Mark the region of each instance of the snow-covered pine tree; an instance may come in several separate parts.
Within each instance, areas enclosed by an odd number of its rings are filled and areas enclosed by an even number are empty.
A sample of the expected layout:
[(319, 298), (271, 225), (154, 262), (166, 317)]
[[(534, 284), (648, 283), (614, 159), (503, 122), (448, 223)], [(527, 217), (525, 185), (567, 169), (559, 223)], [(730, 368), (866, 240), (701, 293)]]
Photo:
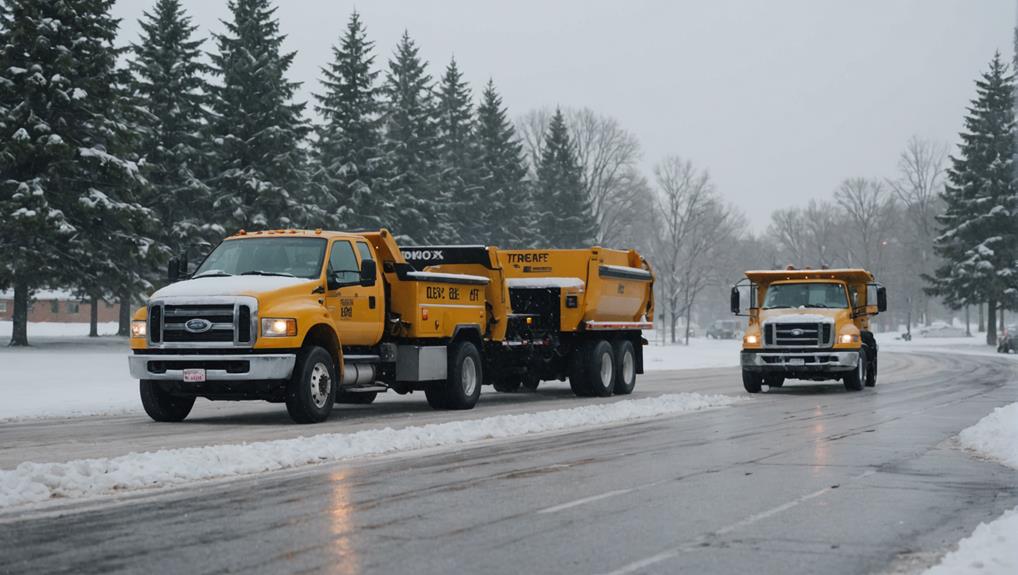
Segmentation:
[(44, 286), (74, 288), (89, 294), (101, 295), (141, 281), (138, 271), (151, 243), (142, 233), (154, 220), (137, 202), (139, 188), (144, 183), (130, 157), (131, 127), (122, 121), (126, 110), (123, 76), (115, 67), (119, 51), (113, 46), (118, 22), (108, 14), (114, 0), (91, 0), (39, 2), (32, 0), (4, 0), (0, 18), (0, 109), (5, 110), (0, 122), (5, 137), (0, 140), (0, 182), (4, 192), (0, 198), (0, 239), (6, 248), (0, 254), (2, 282), (15, 286), (15, 326), (12, 345), (27, 345), (26, 320), (31, 290)]
[(333, 48), (334, 61), (322, 69), (324, 94), (314, 96), (318, 102), (316, 109), (322, 119), (322, 124), (316, 128), (318, 137), (313, 150), (314, 173), (312, 177), (327, 225), (357, 229), (378, 228), (382, 223), (382, 206), (375, 188), (382, 173), (379, 92), (376, 82), (379, 72), (373, 69), (373, 42), (369, 41), (358, 13), (353, 11), (339, 45)]
[(537, 196), (535, 200), (540, 217), (541, 238), (554, 248), (573, 248), (590, 246), (596, 237), (597, 225), (593, 216), (591, 202), (584, 189), (582, 172), (578, 162), (574, 146), (569, 135), (564, 116), (558, 108), (550, 121), (537, 171)]
[(181, 6), (180, 0), (158, 0), (152, 12), (145, 12), (139, 23), (142, 31), (138, 42), (132, 45), (129, 66), (135, 113), (133, 119), (139, 133), (138, 152), (141, 159), (141, 170), (150, 185), (144, 204), (155, 211), (162, 224), (159, 240), (175, 254), (206, 246), (222, 237), (224, 229), (209, 218), (211, 207), (210, 189), (205, 183), (209, 147), (204, 136), (206, 114), (204, 108), (210, 91), (203, 77), (208, 68), (201, 61), (201, 48), (204, 40), (193, 38), (197, 28)]
[(477, 217), (482, 204), (478, 179), (478, 144), (474, 131), (475, 126), (471, 92), (458, 67), (456, 61), (452, 58), (445, 71), (438, 90), (438, 140), (439, 190), (443, 198), (443, 217), (449, 223), (448, 236), (440, 240), (444, 243), (477, 244), (483, 242), (484, 233), (482, 220)]
[(942, 232), (935, 242), (935, 250), (945, 261), (929, 279), (931, 294), (942, 296), (946, 303), (956, 308), (972, 304), (988, 303), (987, 344), (996, 344), (996, 310), (998, 305), (1014, 307), (1018, 284), (1018, 201), (1014, 179), (1015, 117), (1013, 106), (1014, 79), (997, 53), (991, 62), (990, 67), (976, 83), (977, 95), (968, 110), (958, 156), (952, 156), (944, 193), (945, 212), (937, 218)]
[(228, 5), (232, 18), (225, 23), (226, 33), (215, 36), (219, 52), (212, 55), (212, 71), (221, 83), (212, 87), (211, 108), (214, 116), (210, 123), (212, 175), (208, 183), (213, 190), (213, 219), (231, 233), (241, 228), (288, 227), (305, 224), (307, 208), (315, 203), (308, 201), (306, 137), (310, 129), (303, 116), (304, 104), (292, 102), (299, 83), (287, 81), (286, 74), (296, 53), (281, 53), (283, 37), (270, 0), (230, 0)]
[(478, 149), (478, 183), (481, 189), (476, 196), (478, 201), (474, 212), (478, 225), (477, 238), (470, 241), (509, 248), (519, 248), (532, 246), (537, 224), (528, 185), (524, 180), (527, 172), (522, 147), (493, 81), (489, 80), (483, 92), (478, 106), (475, 131)]
[(385, 190), (387, 207), (382, 223), (391, 229), (398, 241), (403, 244), (440, 242), (448, 236), (448, 223), (440, 219), (442, 199), (438, 185), (436, 105), (431, 78), (419, 54), (419, 49), (405, 31), (393, 57), (390, 61), (384, 88), (384, 136), (383, 147), (386, 170)]

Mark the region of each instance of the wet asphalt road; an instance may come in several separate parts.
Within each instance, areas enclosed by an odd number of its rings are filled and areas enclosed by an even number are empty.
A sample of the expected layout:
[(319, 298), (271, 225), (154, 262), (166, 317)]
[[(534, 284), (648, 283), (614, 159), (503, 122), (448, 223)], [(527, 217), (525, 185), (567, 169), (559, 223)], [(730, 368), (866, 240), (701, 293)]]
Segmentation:
[[(930, 563), (976, 525), (1018, 505), (1018, 474), (957, 449), (952, 436), (999, 406), (1018, 400), (1018, 363), (995, 357), (883, 354), (879, 386), (854, 394), (837, 385), (793, 384), (734, 407), (589, 430), (355, 461), (150, 493), (0, 512), (0, 573), (300, 573), (885, 573), (908, 572)], [(187, 425), (155, 425), (135, 416), (0, 425), (0, 468), (25, 460), (52, 461), (146, 449), (307, 435), (310, 428), (290, 426), (278, 406), (240, 405), (205, 407)], [(578, 405), (565, 386), (551, 386), (535, 395), (486, 395), (478, 409), (468, 413), (431, 412), (419, 397), (342, 410), (342, 415), (314, 432), (406, 425)], [(637, 386), (643, 396), (674, 390), (739, 394), (737, 369), (648, 374)]]

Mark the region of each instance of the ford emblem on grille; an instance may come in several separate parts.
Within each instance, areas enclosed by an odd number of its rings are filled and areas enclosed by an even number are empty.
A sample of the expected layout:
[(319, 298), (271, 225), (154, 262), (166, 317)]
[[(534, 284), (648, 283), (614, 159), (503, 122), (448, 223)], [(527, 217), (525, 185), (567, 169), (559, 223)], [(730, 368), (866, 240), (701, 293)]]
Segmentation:
[(207, 332), (212, 328), (213, 324), (208, 320), (201, 318), (193, 318), (184, 323), (184, 329), (188, 332), (196, 334)]
[(802, 336), (804, 332), (803, 331), (802, 329), (794, 329), (790, 332), (792, 336), (797, 337)]

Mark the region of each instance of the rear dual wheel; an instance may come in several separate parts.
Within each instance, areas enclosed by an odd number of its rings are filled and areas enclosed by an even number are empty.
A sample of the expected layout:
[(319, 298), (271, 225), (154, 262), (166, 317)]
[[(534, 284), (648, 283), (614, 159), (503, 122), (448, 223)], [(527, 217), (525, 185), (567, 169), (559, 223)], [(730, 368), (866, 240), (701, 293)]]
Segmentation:
[(483, 379), (483, 373), (480, 354), (474, 344), (468, 341), (460, 341), (448, 347), (448, 359), (447, 380), (440, 382), (434, 382), (426, 388), (425, 393), (429, 405), (436, 409), (462, 410), (471, 409), (475, 406), (478, 400)]
[(619, 340), (613, 345), (604, 339), (585, 342), (572, 354), (569, 377), (570, 387), (577, 396), (586, 397), (608, 397), (614, 393), (624, 395), (631, 394), (635, 386), (636, 366), (635, 348), (630, 340)]

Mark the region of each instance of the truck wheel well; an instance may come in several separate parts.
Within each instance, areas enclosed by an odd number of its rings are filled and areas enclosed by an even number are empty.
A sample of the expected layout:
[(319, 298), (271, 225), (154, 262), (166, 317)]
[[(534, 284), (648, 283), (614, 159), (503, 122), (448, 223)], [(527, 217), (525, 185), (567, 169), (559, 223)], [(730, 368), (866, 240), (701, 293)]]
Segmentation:
[(340, 350), (340, 344), (338, 338), (332, 328), (325, 324), (317, 324), (310, 329), (306, 335), (302, 344), (303, 348), (309, 345), (316, 345), (321, 347), (328, 351), (333, 358), (337, 370), (339, 370), (341, 365)]
[(464, 341), (469, 341), (475, 344), (478, 350), (483, 349), (483, 340), (479, 326), (475, 324), (467, 324), (463, 325), (458, 325), (454, 330), (451, 342)]

